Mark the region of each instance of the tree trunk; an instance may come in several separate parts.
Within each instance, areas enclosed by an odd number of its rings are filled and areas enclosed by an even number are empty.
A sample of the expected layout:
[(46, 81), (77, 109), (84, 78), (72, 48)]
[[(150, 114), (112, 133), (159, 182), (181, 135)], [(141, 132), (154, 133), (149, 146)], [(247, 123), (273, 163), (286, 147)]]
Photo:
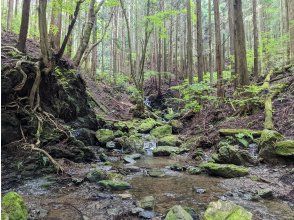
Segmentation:
[[(282, 14), (283, 12), (282, 27), (282, 34), (285, 35), (289, 36), (289, 21), (290, 23), (289, 16), (289, 1), (287, 0), (282, 0), (283, 3), (284, 1), (283, 7)], [(290, 45), (288, 40), (286, 43), (287, 56), (286, 61), (287, 59), (287, 64), (290, 64)]]
[(201, 0), (197, 0), (197, 44), (198, 62), (198, 82), (202, 82), (203, 80), (203, 68), (204, 64), (203, 63), (204, 59), (203, 58), (203, 46), (202, 29), (202, 15), (201, 4)]
[(27, 1), (23, 1), (22, 10), (22, 16), (20, 30), (18, 42), (16, 47), (18, 47), (16, 48), (22, 52), (25, 52), (26, 50), (26, 44), (28, 29), (29, 22), (30, 6), (31, 0), (25, 0)]
[(89, 8), (87, 22), (85, 25), (84, 29), (84, 33), (82, 37), (80, 38), (80, 42), (76, 53), (74, 57), (74, 62), (76, 66), (79, 66), (81, 60), (84, 53), (87, 48), (90, 38), (92, 30), (96, 17), (97, 14), (101, 7), (104, 2), (104, 0), (100, 1), (96, 9), (95, 6), (96, 0), (91, 0)]
[(7, 21), (7, 31), (11, 31), (11, 27), (13, 16), (13, 12), (14, 0), (9, 0), (8, 4), (8, 8)]
[(253, 25), (254, 43), (254, 71), (253, 69), (254, 77), (256, 78), (258, 77), (259, 69), (259, 56), (258, 51), (259, 43), (258, 34), (257, 17), (257, 0), (253, 0), (252, 2), (253, 12)]
[(47, 25), (46, 11), (47, 5), (47, 0), (39, 0), (38, 14), (39, 22), (40, 41), (40, 46), (42, 55), (42, 59), (45, 66), (49, 67), (49, 63), (51, 60), (51, 52), (49, 48), (48, 40)]
[[(91, 67), (91, 75), (94, 80), (96, 79), (96, 75), (97, 63), (98, 56), (97, 55), (98, 49), (97, 51), (97, 46), (92, 49)], [(92, 36), (93, 34), (93, 38), (92, 39), (94, 44), (97, 40), (97, 29), (98, 31), (97, 24), (97, 20), (95, 20), (94, 28), (93, 31)]]
[(235, 31), (235, 39), (236, 45), (235, 49), (236, 53), (235, 61), (237, 64), (237, 68), (236, 72), (238, 73), (239, 77), (239, 83), (242, 87), (249, 84), (249, 80), (247, 68), (246, 47), (245, 36), (243, 20), (242, 3), (242, 2), (238, 0), (234, 0), (234, 11)]
[(209, 65), (210, 79), (210, 83), (212, 86), (213, 82), (213, 71), (212, 54), (212, 25), (211, 16), (212, 18), (211, 13), (211, 0), (208, 0), (208, 19), (209, 19), (208, 23), (209, 27), (208, 26), (209, 30)]
[(189, 84), (192, 84), (193, 82), (193, 50), (192, 33), (192, 26), (191, 9), (191, 4), (190, 0), (187, 0), (187, 52), (188, 68), (188, 72)]
[(290, 63), (294, 63), (294, 1), (292, 0), (288, 0), (288, 5), (289, 13), (288, 11), (289, 17), (289, 24), (290, 40)]
[(224, 96), (222, 82), (223, 81), (222, 76), (222, 61), (221, 42), (220, 23), (219, 4), (218, 0), (214, 0), (214, 10), (215, 28), (215, 45), (216, 43), (215, 52), (217, 72), (217, 94), (219, 97), (223, 97)]

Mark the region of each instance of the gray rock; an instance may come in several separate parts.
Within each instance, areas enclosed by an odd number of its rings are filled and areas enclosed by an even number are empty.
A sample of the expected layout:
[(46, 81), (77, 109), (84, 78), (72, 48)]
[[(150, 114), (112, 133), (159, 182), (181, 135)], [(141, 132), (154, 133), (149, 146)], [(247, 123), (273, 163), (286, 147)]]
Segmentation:
[(146, 210), (143, 211), (139, 213), (139, 217), (143, 218), (144, 219), (153, 219), (151, 218), (155, 217), (155, 212), (151, 211), (147, 210), (149, 211), (144, 211)]
[(144, 209), (151, 210), (153, 210), (155, 205), (155, 198), (152, 196), (148, 196), (144, 197), (141, 201), (140, 199), (140, 207)]

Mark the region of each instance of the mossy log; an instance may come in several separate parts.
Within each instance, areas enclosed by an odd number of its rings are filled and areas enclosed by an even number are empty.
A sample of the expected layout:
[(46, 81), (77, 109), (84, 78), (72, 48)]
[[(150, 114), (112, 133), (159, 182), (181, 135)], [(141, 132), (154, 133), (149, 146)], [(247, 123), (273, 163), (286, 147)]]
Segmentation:
[(253, 135), (253, 137), (260, 137), (262, 132), (262, 130), (258, 130), (244, 129), (220, 129), (219, 132), (220, 135), (223, 136), (233, 136), (240, 133), (247, 134), (249, 133)]
[(273, 116), (272, 101), (272, 97), (273, 95), (270, 90), (270, 80), (271, 76), (273, 73), (273, 71), (271, 71), (266, 77), (263, 86), (264, 88), (267, 92), (264, 103), (265, 107), (264, 111), (265, 117), (264, 125), (264, 129), (273, 130), (274, 126), (273, 121)]

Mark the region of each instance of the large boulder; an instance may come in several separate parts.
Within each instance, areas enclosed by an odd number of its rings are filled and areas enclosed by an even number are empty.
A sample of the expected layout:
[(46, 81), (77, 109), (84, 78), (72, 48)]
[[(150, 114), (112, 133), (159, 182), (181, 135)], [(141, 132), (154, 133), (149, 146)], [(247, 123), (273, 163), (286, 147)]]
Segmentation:
[(231, 164), (220, 164), (208, 162), (209, 163), (203, 163), (199, 165), (200, 167), (204, 169), (209, 173), (213, 175), (222, 177), (226, 178), (230, 178), (246, 176), (249, 173), (248, 168), (242, 166), (238, 166)]
[(95, 132), (86, 128), (81, 128), (74, 130), (72, 133), (74, 137), (78, 140), (82, 141), (85, 145), (90, 146), (96, 145), (97, 141), (97, 139), (95, 135)]
[(175, 133), (179, 133), (183, 128), (184, 127), (182, 122), (179, 120), (171, 120), (169, 124), (172, 126), (172, 131)]
[(2, 211), (1, 215), (4, 219), (6, 218), (10, 220), (27, 220), (28, 218), (28, 211), (23, 199), (20, 195), (15, 192), (9, 192), (3, 197), (2, 202)]
[(292, 158), (294, 157), (294, 140), (286, 140), (284, 141), (280, 141), (275, 144), (274, 153), (279, 156), (287, 157)]
[(180, 149), (181, 148), (170, 146), (159, 146), (155, 148), (154, 148), (152, 152), (154, 156), (170, 156), (171, 154), (175, 154), (179, 153)]
[(91, 171), (86, 175), (87, 180), (90, 182), (94, 182), (98, 183), (99, 181), (107, 179), (107, 174), (106, 172), (101, 170), (96, 169)]
[(96, 137), (100, 143), (106, 144), (108, 142), (114, 139), (115, 137), (114, 132), (112, 130), (106, 129), (101, 129), (96, 132)]
[(218, 201), (209, 203), (209, 205), (204, 214), (204, 220), (251, 220), (252, 218), (252, 214), (242, 207), (233, 203), (229, 201), (225, 201), (219, 200)]
[(154, 119), (150, 118), (146, 118), (148, 119), (143, 120), (141, 124), (139, 125), (138, 130), (140, 132), (145, 133), (150, 131), (150, 130), (154, 128), (157, 123)]
[(192, 216), (181, 206), (180, 205), (176, 205), (172, 207), (167, 214), (165, 218), (165, 220), (193, 220)]
[(151, 135), (152, 135), (157, 138), (161, 138), (172, 134), (172, 127), (169, 125), (165, 125), (157, 127), (152, 130), (151, 131)]
[(181, 141), (177, 136), (173, 135), (169, 135), (164, 137), (160, 139), (159, 138), (158, 145), (161, 146), (180, 146), (182, 142)]
[(258, 162), (253, 158), (252, 158), (247, 150), (240, 149), (238, 146), (225, 145), (227, 146), (223, 146), (220, 148), (216, 157), (214, 157), (214, 160), (219, 163), (227, 164), (244, 165), (255, 164)]

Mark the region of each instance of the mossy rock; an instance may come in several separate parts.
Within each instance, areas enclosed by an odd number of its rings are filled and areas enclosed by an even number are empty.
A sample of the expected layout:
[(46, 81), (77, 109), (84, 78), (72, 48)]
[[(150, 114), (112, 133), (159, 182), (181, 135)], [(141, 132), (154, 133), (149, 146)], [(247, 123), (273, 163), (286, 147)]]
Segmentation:
[(254, 137), (260, 137), (262, 133), (262, 130), (258, 130), (242, 129), (220, 129), (219, 131), (220, 135), (225, 136), (236, 136), (234, 135), (242, 133), (245, 134), (250, 134)]
[(199, 167), (205, 169), (209, 173), (213, 175), (222, 177), (226, 178), (230, 178), (239, 177), (245, 176), (249, 174), (248, 168), (242, 166), (238, 166), (231, 164), (220, 164), (208, 162), (209, 163), (203, 163), (199, 165)]
[(151, 131), (151, 135), (155, 136), (157, 138), (162, 138), (164, 137), (172, 134), (172, 127), (169, 125), (165, 125), (157, 127), (152, 130)]
[(104, 187), (107, 188), (114, 190), (125, 190), (131, 188), (131, 185), (128, 183), (124, 181), (114, 180), (101, 180), (103, 181), (99, 181), (99, 184)]
[(183, 129), (183, 123), (179, 120), (171, 120), (169, 124), (172, 126), (172, 130), (174, 133), (178, 133), (179, 131)]
[(167, 214), (165, 218), (165, 220), (193, 220), (192, 216), (181, 206), (180, 205), (176, 205), (172, 207)]
[(155, 205), (155, 198), (152, 196), (148, 196), (144, 197), (141, 201), (140, 199), (140, 207), (147, 210), (153, 210)]
[(106, 172), (105, 172), (101, 170), (96, 169), (91, 171), (86, 175), (87, 180), (90, 182), (98, 182), (102, 180), (104, 180), (108, 178)]
[(191, 175), (196, 175), (201, 174), (202, 170), (201, 168), (197, 167), (189, 167), (187, 170), (187, 172)]
[(1, 219), (7, 219), (7, 215), (9, 218), (9, 220), (27, 220), (28, 218), (28, 211), (23, 199), (18, 193), (14, 192), (9, 192), (3, 197), (2, 202), (2, 208)]
[(157, 123), (154, 119), (150, 118), (146, 118), (148, 119), (143, 120), (141, 124), (139, 125), (138, 130), (140, 132), (144, 133), (148, 132), (155, 127)]
[(181, 144), (181, 142), (177, 136), (173, 135), (168, 135), (170, 136), (166, 136), (160, 139), (159, 138), (158, 145), (165, 146), (180, 146)]
[(147, 172), (150, 177), (164, 177), (165, 175), (164, 171), (163, 171), (159, 169), (150, 169), (152, 170), (148, 170), (148, 172)]
[(117, 122), (116, 122), (113, 124), (114, 128), (115, 128), (122, 131), (128, 131), (129, 130), (128, 123), (128, 122), (123, 121), (119, 121)]
[(294, 157), (294, 140), (284, 140), (286, 141), (281, 141), (276, 143), (274, 151), (275, 154), (279, 156), (290, 157)]
[(252, 158), (247, 150), (240, 149), (236, 146), (228, 145), (226, 146), (222, 146), (219, 150), (217, 155), (213, 155), (213, 158), (216, 162), (221, 163), (227, 164), (244, 165), (255, 164), (258, 162)]
[(171, 146), (159, 146), (152, 150), (154, 156), (170, 156), (172, 154), (178, 154), (180, 150), (180, 148)]
[(106, 144), (108, 142), (114, 139), (115, 137), (114, 132), (112, 130), (106, 129), (101, 129), (97, 131), (96, 132), (96, 137), (100, 143)]
[(225, 201), (219, 200), (218, 201), (209, 203), (208, 207), (206, 210), (204, 214), (204, 220), (251, 220), (252, 218), (252, 214), (248, 211), (242, 207), (233, 203), (229, 201)]
[(261, 134), (260, 138), (259, 139), (259, 143), (262, 147), (267, 145), (271, 145), (277, 141), (281, 140), (282, 138), (283, 140), (283, 137), (279, 132), (271, 130), (264, 129)]

